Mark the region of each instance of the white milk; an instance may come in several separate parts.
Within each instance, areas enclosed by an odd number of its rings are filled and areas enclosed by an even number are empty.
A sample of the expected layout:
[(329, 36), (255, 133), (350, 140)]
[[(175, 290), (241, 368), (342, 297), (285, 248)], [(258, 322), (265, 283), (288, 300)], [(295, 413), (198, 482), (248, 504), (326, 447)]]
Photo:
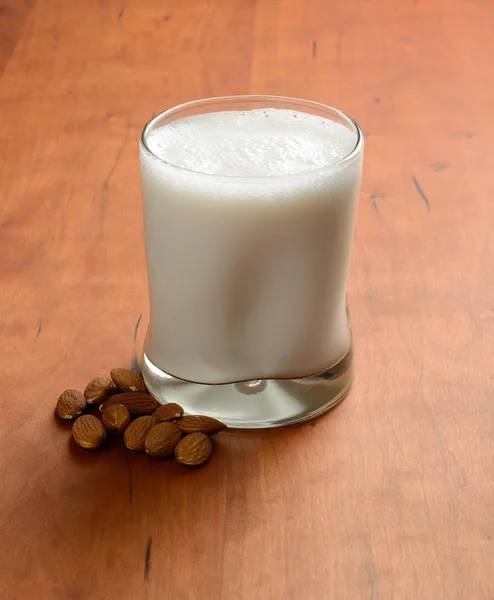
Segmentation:
[(220, 383), (265, 378), (295, 378), (317, 373), (337, 362), (350, 348), (350, 334), (346, 311), (346, 289), (361, 168), (361, 156), (334, 165), (354, 149), (358, 136), (343, 126), (320, 117), (287, 110), (269, 109), (244, 112), (224, 112), (188, 117), (152, 131), (146, 141), (150, 152), (141, 146), (141, 164), (151, 316), (145, 353), (159, 368), (176, 377), (202, 383)]

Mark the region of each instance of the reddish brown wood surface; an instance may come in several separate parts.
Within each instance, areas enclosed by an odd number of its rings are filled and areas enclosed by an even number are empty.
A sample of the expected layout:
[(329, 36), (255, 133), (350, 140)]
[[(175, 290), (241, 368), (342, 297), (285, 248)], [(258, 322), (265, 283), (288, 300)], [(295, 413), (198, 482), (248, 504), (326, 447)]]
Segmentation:
[[(493, 82), (494, 6), (490, 0), (349, 0), (340, 2), (325, 0), (2, 0), (0, 7), (0, 372), (1, 376), (0, 451), (0, 599), (52, 599), (391, 600), (492, 600), (494, 596), (494, 276)], [(132, 363), (142, 346), (148, 315), (138, 168), (138, 138), (142, 125), (155, 111), (197, 97), (248, 92), (302, 96), (343, 108), (360, 122), (366, 134), (366, 158), (349, 293), (356, 344), (356, 381), (347, 400), (315, 424), (283, 431), (222, 435), (209, 466), (194, 472), (113, 447), (91, 456), (69, 443), (70, 430), (55, 423), (53, 410), (57, 396), (66, 387), (83, 388), (89, 378)]]

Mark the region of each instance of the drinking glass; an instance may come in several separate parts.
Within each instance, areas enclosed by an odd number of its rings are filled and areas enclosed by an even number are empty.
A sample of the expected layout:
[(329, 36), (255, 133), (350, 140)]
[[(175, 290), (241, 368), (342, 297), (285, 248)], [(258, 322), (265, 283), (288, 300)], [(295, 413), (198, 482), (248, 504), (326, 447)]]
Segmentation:
[[(141, 172), (150, 309), (150, 321), (145, 344), (142, 369), (147, 388), (161, 403), (178, 402), (188, 413), (210, 415), (236, 428), (266, 428), (302, 422), (324, 413), (344, 397), (352, 381), (352, 341), (346, 291), (363, 159), (363, 134), (355, 121), (339, 110), (307, 100), (267, 96), (240, 96), (197, 100), (160, 113), (144, 126), (140, 143)], [(162, 127), (197, 116), (215, 113), (220, 127), (222, 113), (264, 110), (268, 120), (274, 109), (292, 111), (294, 120), (302, 114), (339, 124), (351, 132), (354, 142), (344, 156), (315, 169), (294, 169), (295, 173), (257, 176), (217, 175), (173, 164), (151, 148), (150, 137)], [(263, 127), (255, 123), (261, 137)], [(239, 137), (246, 133), (239, 127)]]

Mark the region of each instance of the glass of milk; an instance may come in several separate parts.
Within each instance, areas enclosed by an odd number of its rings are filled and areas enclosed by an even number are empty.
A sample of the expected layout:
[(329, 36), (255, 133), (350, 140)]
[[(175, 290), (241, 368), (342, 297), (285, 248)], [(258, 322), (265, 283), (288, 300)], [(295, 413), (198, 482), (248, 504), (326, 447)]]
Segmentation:
[(262, 428), (297, 423), (322, 414), (345, 396), (352, 379), (352, 344), (346, 293), (356, 209), (363, 161), (363, 135), (357, 123), (340, 111), (314, 102), (281, 97), (261, 96), (240, 96), (198, 100), (165, 111), (152, 119), (142, 131), (140, 154), (150, 306), (150, 322), (143, 356), (143, 376), (149, 390), (161, 403), (178, 402), (187, 413), (214, 416), (234, 428)]

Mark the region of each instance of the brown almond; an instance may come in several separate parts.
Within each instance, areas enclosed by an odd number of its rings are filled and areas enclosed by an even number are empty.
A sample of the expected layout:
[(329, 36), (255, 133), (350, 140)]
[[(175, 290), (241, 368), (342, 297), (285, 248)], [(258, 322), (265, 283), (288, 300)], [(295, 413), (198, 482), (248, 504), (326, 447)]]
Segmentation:
[(99, 408), (101, 412), (105, 412), (109, 407), (115, 404), (122, 404), (127, 408), (132, 416), (137, 416), (148, 415), (154, 412), (158, 408), (159, 404), (151, 395), (143, 392), (127, 392), (125, 393), (115, 394), (102, 403)]
[(87, 385), (84, 391), (84, 395), (88, 404), (96, 405), (101, 403), (110, 396), (118, 392), (119, 390), (112, 380), (102, 377), (94, 377)]
[(61, 419), (74, 419), (83, 413), (86, 407), (86, 399), (82, 393), (73, 389), (66, 389), (60, 396), (57, 401), (56, 412)]
[(123, 404), (114, 404), (105, 411), (102, 416), (102, 422), (109, 434), (120, 434), (125, 431), (131, 420), (131, 416), (129, 411)]
[(187, 415), (177, 421), (177, 425), (184, 434), (190, 434), (200, 432), (210, 436), (214, 435), (225, 429), (227, 426), (218, 420), (211, 417), (200, 415)]
[(156, 424), (155, 418), (149, 414), (138, 418), (129, 424), (124, 433), (124, 443), (127, 448), (134, 451), (143, 451), (145, 448), (145, 442), (146, 436), (151, 428)]
[(182, 437), (182, 434), (175, 424), (170, 422), (162, 422), (151, 428), (147, 434), (145, 441), (145, 449), (149, 456), (156, 458), (165, 458), (172, 455), (175, 447)]
[(110, 376), (115, 385), (123, 392), (145, 392), (146, 388), (142, 377), (140, 373), (120, 368), (116, 368), (111, 370)]
[(72, 430), (72, 432), (75, 442), (82, 447), (86, 449), (96, 449), (101, 447), (105, 443), (107, 436), (106, 431), (101, 421), (96, 417), (92, 415), (83, 415), (75, 421)]
[(184, 413), (184, 409), (179, 405), (175, 403), (168, 403), (158, 407), (154, 413), (153, 413), (160, 422), (164, 422), (171, 421), (178, 419), (182, 417)]
[(180, 441), (175, 448), (175, 458), (180, 463), (189, 466), (197, 466), (208, 460), (212, 452), (212, 443), (210, 438), (203, 433), (197, 432), (187, 436)]

